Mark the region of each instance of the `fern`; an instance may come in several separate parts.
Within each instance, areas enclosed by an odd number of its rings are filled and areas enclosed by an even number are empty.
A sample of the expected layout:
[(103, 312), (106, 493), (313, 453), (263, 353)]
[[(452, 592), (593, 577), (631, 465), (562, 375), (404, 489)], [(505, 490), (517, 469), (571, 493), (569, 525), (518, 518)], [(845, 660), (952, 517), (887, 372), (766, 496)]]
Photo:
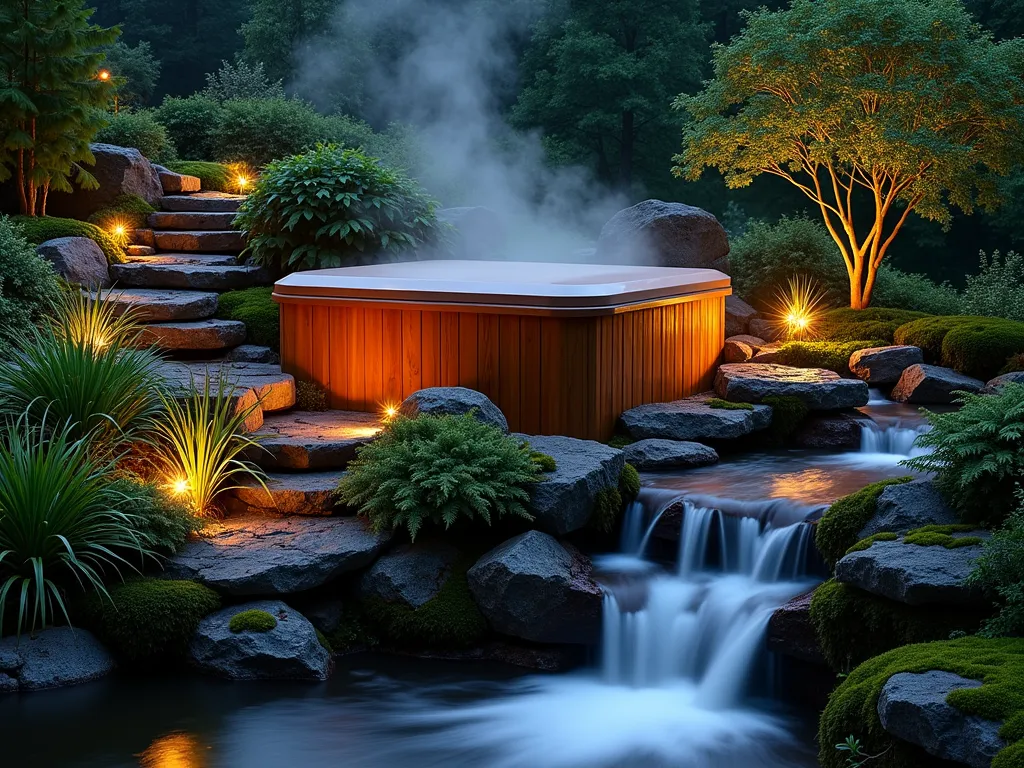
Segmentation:
[(491, 426), (481, 423), (472, 414), (439, 416), (423, 415), (412, 419), (400, 418), (388, 425), (377, 440), (363, 447), (339, 485), (338, 494), (345, 503), (367, 516), (376, 531), (406, 527), (413, 540), (426, 522), (449, 528), (459, 520), (480, 520), (489, 525), (495, 517), (514, 516), (533, 520), (527, 508), (530, 498), (529, 487), (543, 477), (543, 468), (535, 460), (529, 446)]

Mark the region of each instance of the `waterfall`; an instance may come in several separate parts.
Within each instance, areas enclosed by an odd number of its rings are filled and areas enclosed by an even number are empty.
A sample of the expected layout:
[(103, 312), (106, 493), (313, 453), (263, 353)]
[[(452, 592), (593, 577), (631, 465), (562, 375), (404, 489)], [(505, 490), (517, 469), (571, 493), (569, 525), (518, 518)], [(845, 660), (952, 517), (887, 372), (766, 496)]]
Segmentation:
[(860, 452), (867, 454), (892, 454), (910, 457), (920, 455), (924, 451), (914, 446), (917, 437), (930, 430), (930, 426), (926, 424), (905, 425), (905, 423), (897, 419), (890, 423), (871, 421), (864, 423), (862, 427)]

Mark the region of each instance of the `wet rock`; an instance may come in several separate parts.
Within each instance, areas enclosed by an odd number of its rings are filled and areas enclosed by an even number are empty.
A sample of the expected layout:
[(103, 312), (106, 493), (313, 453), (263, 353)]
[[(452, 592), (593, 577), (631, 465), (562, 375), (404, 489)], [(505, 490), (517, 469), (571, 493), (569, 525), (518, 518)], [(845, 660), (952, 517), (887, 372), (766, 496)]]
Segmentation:
[(0, 685), (0, 691), (27, 691), (75, 685), (93, 680), (110, 673), (116, 667), (113, 658), (100, 642), (87, 630), (65, 627), (52, 627), (30, 635), (26, 634), (21, 637), (8, 637), (0, 640)]
[(725, 363), (743, 362), (750, 361), (766, 343), (762, 338), (746, 335), (738, 335), (726, 338), (723, 350), (723, 359)]
[(508, 425), (505, 416), (495, 404), (482, 393), (464, 387), (434, 387), (417, 391), (404, 400), (399, 409), (399, 414), (411, 418), (421, 414), (444, 415), (460, 415), (475, 410), (475, 417), (480, 421), (508, 432)]
[(1024, 385), (1024, 371), (1018, 371), (1001, 375), (994, 378), (987, 382), (981, 392), (981, 394), (996, 394), (1008, 383)]
[(364, 519), (359, 517), (274, 517), (253, 515), (229, 518), (209, 525), (202, 536), (191, 539), (178, 554), (169, 559), (165, 567), (165, 574), (172, 578), (196, 580), (228, 595), (278, 595), (295, 593), (318, 587), (344, 574), (367, 567), (375, 560), (390, 539), (390, 533), (374, 533)]
[(455, 547), (443, 541), (435, 540), (402, 545), (379, 558), (360, 580), (360, 593), (363, 598), (374, 598), (413, 609), (420, 607), (435, 597), (447, 582), (460, 553)]
[(531, 492), (530, 512), (534, 515), (536, 527), (555, 535), (563, 535), (582, 528), (589, 522), (597, 494), (605, 488), (617, 487), (619, 477), (625, 462), (622, 452), (598, 442), (560, 436), (539, 436), (517, 435), (528, 442), (533, 449), (553, 457), (556, 463), (556, 471), (545, 474), (545, 479), (533, 486)]
[(730, 295), (725, 298), (725, 333), (727, 337), (746, 334), (748, 333), (750, 322), (757, 318), (758, 312), (739, 297), (735, 295)]
[(647, 200), (618, 212), (603, 227), (598, 240), (596, 257), (599, 262), (676, 267), (707, 268), (729, 273), (729, 243), (725, 230), (713, 215), (702, 209), (680, 203)]
[(700, 443), (688, 441), (679, 441), (653, 438), (638, 441), (623, 448), (624, 460), (640, 470), (651, 470), (667, 468), (690, 468), (704, 466), (716, 463), (719, 458), (715, 450)]
[(771, 409), (767, 406), (755, 405), (752, 410), (738, 410), (714, 408), (709, 405), (711, 394), (704, 394), (672, 402), (645, 404), (625, 411), (620, 418), (621, 424), (631, 437), (636, 439), (659, 438), (684, 441), (734, 439), (768, 427), (771, 421)]
[(790, 439), (792, 447), (821, 450), (858, 450), (861, 444), (862, 422), (857, 416), (845, 413), (836, 413), (813, 416), (805, 420)]
[(930, 671), (923, 673), (900, 673), (892, 676), (885, 684), (878, 698), (877, 711), (883, 728), (897, 738), (923, 748), (928, 753), (941, 759), (967, 765), (973, 768), (988, 768), (996, 754), (1005, 747), (1005, 743), (999, 734), (1002, 723), (963, 713), (945, 700), (952, 690), (981, 687), (982, 682), (943, 671)]
[(759, 403), (767, 396), (791, 396), (801, 399), (811, 410), (836, 410), (866, 405), (869, 399), (867, 383), (859, 380), (844, 379), (834, 372), (822, 369), (798, 368), (776, 364), (734, 363), (720, 366), (715, 379), (715, 391), (718, 396), (729, 401)]
[[(255, 680), (278, 679), (323, 681), (331, 672), (330, 654), (320, 645), (313, 625), (304, 617), (281, 601), (266, 600), (235, 605), (216, 612), (202, 619), (190, 645), (188, 660), (202, 671), (235, 680)], [(230, 630), (230, 621), (234, 615), (247, 610), (259, 610), (271, 614), (278, 621), (274, 628), (264, 632), (248, 630), (236, 633)]]
[(875, 514), (865, 527), (858, 534), (859, 540), (881, 532), (890, 532), (902, 534), (927, 525), (948, 525), (957, 524), (961, 522), (956, 512), (950, 508), (932, 481), (928, 480), (919, 480), (887, 486), (878, 497)]
[(913, 365), (923, 363), (923, 355), (920, 348), (913, 346), (888, 346), (858, 350), (852, 354), (849, 363), (850, 371), (859, 378), (873, 385), (892, 384), (898, 382), (904, 370)]
[(329, 472), (274, 474), (267, 475), (264, 486), (249, 478), (239, 483), (240, 487), (230, 491), (225, 500), (225, 505), (229, 512), (236, 514), (248, 514), (263, 513), (273, 515), (327, 516), (333, 513), (337, 504), (335, 493), (343, 472)]
[(47, 215), (59, 216), (84, 220), (94, 213), (110, 206), (120, 195), (137, 195), (152, 205), (157, 205), (164, 196), (157, 171), (137, 149), (98, 143), (93, 143), (90, 148), (95, 159), (95, 165), (84, 164), (99, 184), (98, 189), (86, 190), (74, 185), (72, 193), (52, 191), (47, 200)]
[(69, 282), (88, 288), (105, 287), (110, 285), (107, 258), (95, 241), (85, 237), (63, 237), (45, 241), (36, 248), (37, 253), (52, 264), (57, 273)]
[(810, 607), (813, 594), (813, 590), (794, 598), (775, 611), (769, 622), (767, 634), (767, 646), (771, 651), (808, 662), (822, 665), (826, 663), (821, 651), (816, 632), (810, 617)]
[(921, 404), (946, 404), (954, 402), (956, 391), (978, 392), (985, 386), (984, 382), (943, 367), (921, 364), (915, 364), (906, 369), (891, 392), (890, 397), (894, 401)]
[(482, 557), (468, 572), (469, 587), (481, 611), (496, 632), (534, 642), (592, 644), (600, 638), (602, 594), (593, 577), (592, 567), (588, 558), (574, 548), (564, 546), (552, 537), (539, 531), (529, 531), (505, 542)]

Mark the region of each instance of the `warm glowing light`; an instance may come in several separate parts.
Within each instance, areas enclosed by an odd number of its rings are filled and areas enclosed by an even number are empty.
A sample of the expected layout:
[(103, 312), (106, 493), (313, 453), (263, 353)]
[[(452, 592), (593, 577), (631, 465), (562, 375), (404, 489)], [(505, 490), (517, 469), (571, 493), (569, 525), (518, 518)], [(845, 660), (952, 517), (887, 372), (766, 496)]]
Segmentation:
[(129, 244), (130, 236), (130, 226), (124, 221), (115, 219), (108, 223), (108, 231), (111, 237), (119, 246), (123, 247)]
[(237, 182), (239, 189), (244, 191), (249, 182), (248, 178), (240, 175), (237, 179)]
[(179, 496), (188, 492), (190, 486), (186, 478), (178, 478), (170, 483), (169, 488), (174, 495)]
[(824, 297), (824, 292), (813, 279), (799, 275), (789, 279), (787, 288), (779, 290), (777, 294), (778, 300), (777, 322), (783, 335), (790, 339), (804, 339), (810, 336)]
[(180, 732), (175, 732), (159, 737), (137, 757), (142, 768), (204, 768), (210, 765), (209, 754), (209, 746), (203, 743), (194, 735)]
[(389, 403), (382, 406), (382, 419), (386, 424), (392, 421), (399, 415), (399, 409), (397, 405)]
[(105, 69), (101, 69), (98, 73), (98, 79), (102, 81), (107, 81), (110, 79), (111, 75), (110, 71)]

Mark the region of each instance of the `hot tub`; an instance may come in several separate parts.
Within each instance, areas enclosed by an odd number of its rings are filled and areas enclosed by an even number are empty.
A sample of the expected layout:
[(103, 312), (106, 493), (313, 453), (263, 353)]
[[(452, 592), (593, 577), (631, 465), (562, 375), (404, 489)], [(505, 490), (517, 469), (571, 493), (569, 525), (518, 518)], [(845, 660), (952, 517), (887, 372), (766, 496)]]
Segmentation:
[(608, 440), (622, 411), (640, 404), (672, 400), (709, 389), (724, 342), (724, 301), (731, 292), (729, 277), (715, 270), (605, 265), (467, 261), (423, 261), (298, 272), (275, 283), (274, 297), (281, 307), (281, 367), (299, 380), (314, 381), (328, 391), (331, 408), (378, 412), (426, 386), (463, 386), (483, 392), (503, 410), (513, 431)]

